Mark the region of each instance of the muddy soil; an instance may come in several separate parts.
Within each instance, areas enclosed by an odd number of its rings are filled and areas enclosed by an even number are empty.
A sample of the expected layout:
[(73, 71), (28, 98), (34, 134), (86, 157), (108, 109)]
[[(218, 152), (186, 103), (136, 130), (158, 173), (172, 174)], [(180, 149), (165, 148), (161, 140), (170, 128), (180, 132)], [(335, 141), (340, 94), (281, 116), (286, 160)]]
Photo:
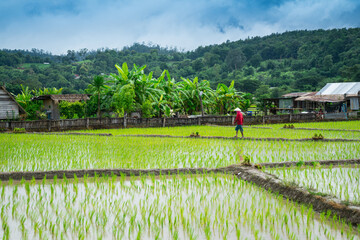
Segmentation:
[[(314, 128), (300, 128), (296, 127), (294, 128), (289, 128), (292, 130), (314, 130), (329, 131), (338, 131), (353, 132), (360, 132), (360, 130), (346, 129), (330, 129)], [(288, 128), (282, 128), (285, 129), (290, 129)]]
[[(257, 138), (247, 137), (241, 138), (218, 136), (185, 136), (163, 135), (145, 135), (137, 134), (132, 135), (126, 134), (128, 135), (115, 135), (118, 137), (147, 137), (170, 138), (186, 138), (209, 139), (217, 139), (240, 140), (245, 140), (268, 141), (295, 141), (299, 142), (308, 141), (312, 141), (333, 142), (360, 142), (360, 139), (319, 139), (315, 140), (311, 138), (294, 139), (282, 138)], [(81, 133), (77, 132), (61, 133), (58, 132), (50, 133), (26, 132), (28, 133), (17, 133), (20, 134), (30, 134), (53, 135), (75, 135), (98, 136), (106, 136), (110, 137), (114, 136), (110, 133)]]
[(238, 138), (233, 137), (215, 136), (182, 136), (162, 135), (115, 135), (118, 137), (150, 137), (171, 138), (187, 138), (208, 139), (218, 139), (239, 140), (248, 140), (269, 141), (297, 141), (301, 142), (306, 141), (312, 141), (333, 142), (360, 142), (360, 139), (323, 139), (315, 140), (311, 138), (296, 139), (280, 138), (258, 138), (246, 137), (242, 138), (238, 137)]
[(322, 166), (327, 166), (334, 165), (332, 166), (345, 165), (351, 165), (360, 164), (360, 159), (347, 159), (345, 160), (320, 160), (322, 161), (317, 160), (300, 162), (287, 162), (267, 163), (261, 163), (257, 165), (260, 165), (262, 167), (269, 168), (288, 167), (292, 167), (299, 166), (301, 163), (301, 166), (313, 166), (319, 164)]

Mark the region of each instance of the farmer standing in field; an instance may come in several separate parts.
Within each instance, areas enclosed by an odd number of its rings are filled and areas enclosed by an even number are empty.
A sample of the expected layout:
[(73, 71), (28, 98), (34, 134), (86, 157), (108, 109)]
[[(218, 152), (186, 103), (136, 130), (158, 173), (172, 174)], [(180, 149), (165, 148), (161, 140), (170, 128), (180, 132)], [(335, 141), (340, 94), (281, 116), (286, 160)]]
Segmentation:
[(238, 108), (237, 107), (234, 111), (237, 113), (236, 116), (235, 120), (233, 124), (237, 123), (236, 124), (236, 129), (235, 127), (236, 135), (236, 139), (238, 136), (238, 131), (240, 130), (242, 137), (243, 138), (244, 138), (243, 129), (242, 124), (243, 126), (243, 115), (240, 109)]

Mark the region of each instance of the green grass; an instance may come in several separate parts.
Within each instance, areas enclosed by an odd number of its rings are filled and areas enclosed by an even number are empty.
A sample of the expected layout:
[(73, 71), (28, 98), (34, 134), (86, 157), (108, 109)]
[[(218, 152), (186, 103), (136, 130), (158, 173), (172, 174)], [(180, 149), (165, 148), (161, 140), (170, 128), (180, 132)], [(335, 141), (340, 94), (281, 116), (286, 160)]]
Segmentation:
[(28, 69), (32, 67), (32, 65), (33, 65), (41, 69), (45, 69), (50, 67), (51, 66), (50, 64), (36, 63), (25, 63), (20, 65), (21, 68), (25, 68)]
[(94, 61), (90, 60), (85, 60), (76, 62), (78, 64), (88, 63), (92, 63)]

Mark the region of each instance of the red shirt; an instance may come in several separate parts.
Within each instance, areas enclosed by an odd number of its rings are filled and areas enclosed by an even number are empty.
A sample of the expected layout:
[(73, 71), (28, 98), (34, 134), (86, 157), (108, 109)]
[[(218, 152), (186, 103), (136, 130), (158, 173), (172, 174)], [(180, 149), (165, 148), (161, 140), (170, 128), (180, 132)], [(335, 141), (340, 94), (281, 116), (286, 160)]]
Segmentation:
[(239, 111), (238, 110), (234, 123), (236, 123), (238, 125), (243, 125), (243, 114)]

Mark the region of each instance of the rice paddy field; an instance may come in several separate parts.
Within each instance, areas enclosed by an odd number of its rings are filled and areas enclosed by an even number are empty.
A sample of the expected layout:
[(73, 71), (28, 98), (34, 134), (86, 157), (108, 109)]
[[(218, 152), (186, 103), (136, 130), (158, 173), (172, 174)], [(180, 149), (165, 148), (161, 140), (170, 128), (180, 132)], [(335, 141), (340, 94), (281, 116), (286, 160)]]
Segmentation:
[[(286, 138), (291, 139), (310, 138), (316, 134), (322, 134), (325, 138), (344, 139), (360, 139), (360, 131), (346, 131), (347, 130), (360, 130), (360, 121), (349, 121), (347, 122), (323, 122), (319, 123), (315, 122), (311, 123), (293, 123), (294, 127), (309, 128), (316, 128), (320, 130), (305, 130), (285, 129), (282, 127), (286, 124), (279, 124), (255, 126), (244, 126), (244, 133), (245, 137), (260, 138)], [(234, 126), (186, 126), (184, 127), (147, 128), (142, 128), (110, 129), (92, 130), (76, 131), (76, 132), (99, 133), (110, 133), (114, 135), (137, 135), (141, 134), (150, 135), (161, 135), (184, 136), (189, 136), (190, 134), (198, 132), (202, 136), (214, 136), (235, 137)], [(321, 129), (343, 129), (344, 131), (327, 131)]]
[(300, 185), (310, 190), (314, 190), (337, 197), (339, 199), (348, 202), (352, 202), (356, 203), (360, 205), (360, 191), (359, 187), (360, 179), (360, 171), (359, 166), (342, 166), (338, 167), (323, 167), (319, 168), (315, 167), (301, 168), (294, 168), (288, 169), (282, 168), (276, 169), (272, 169), (266, 170), (273, 174), (288, 182), (292, 182)]
[(175, 138), (124, 137), (117, 136), (113, 137), (99, 136), (57, 135), (11, 134), (0, 134), (1, 149), (0, 164), (0, 171), (4, 172), (15, 171), (30, 171), (76, 169), (119, 168), (144, 169), (163, 168), (206, 167), (210, 168), (227, 166), (233, 164), (239, 163), (240, 159), (239, 155), (250, 157), (251, 161), (255, 163), (292, 161), (306, 161), (336, 159), (351, 159), (360, 157), (360, 142), (336, 142), (306, 141), (302, 142), (290, 141), (270, 141), (207, 139)]
[(359, 239), (358, 230), (337, 219), (324, 214), (317, 214), (311, 208), (285, 200), (280, 196), (269, 193), (233, 176), (217, 175), (187, 177), (186, 175), (169, 177), (165, 176), (158, 178), (153, 177), (129, 178), (104, 177), (80, 180), (76, 179), (72, 180), (67, 179), (36, 182), (3, 183), (1, 195), (1, 220), (3, 228), (2, 237), (10, 239), (152, 239)]
[[(316, 213), (311, 206), (293, 202), (276, 193), (272, 193), (232, 175), (210, 173), (199, 175), (171, 175), (130, 177), (110, 175), (67, 179), (11, 180), (0, 182), (0, 238), (5, 239), (360, 239), (360, 227), (351, 225), (328, 212)], [(111, 133), (115, 136), (78, 135), (0, 134), (0, 172), (122, 168), (135, 169), (196, 168), (200, 167), (215, 168), (237, 164), (245, 157), (249, 157), (252, 163), (295, 161), (312, 161), (360, 158), (360, 142), (285, 141), (185, 138), (169, 138), (122, 136), (147, 134), (185, 136), (197, 131), (202, 136), (234, 136), (234, 127), (204, 126), (190, 126), (192, 127), (111, 129), (83, 131), (89, 133)], [(358, 186), (360, 178), (358, 166), (318, 167), (279, 168), (262, 170), (277, 176), (286, 182), (300, 186), (312, 191), (330, 195), (349, 203), (360, 204), (360, 194)], [(297, 127), (345, 129), (341, 131), (282, 129), (282, 124), (244, 127), (246, 137), (310, 138), (317, 132), (328, 138), (360, 139), (360, 133), (345, 130), (360, 130), (360, 121), (293, 124)]]

